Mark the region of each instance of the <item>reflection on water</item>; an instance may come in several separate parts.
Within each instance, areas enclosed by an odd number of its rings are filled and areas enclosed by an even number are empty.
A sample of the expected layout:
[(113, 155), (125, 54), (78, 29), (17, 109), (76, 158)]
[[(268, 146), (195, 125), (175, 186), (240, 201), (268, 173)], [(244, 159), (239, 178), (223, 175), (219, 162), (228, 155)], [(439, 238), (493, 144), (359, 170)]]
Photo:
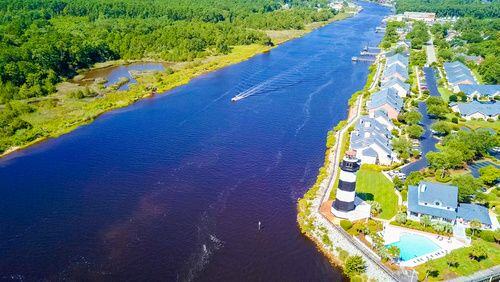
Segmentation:
[(122, 80), (127, 82), (119, 86), (118, 90), (128, 90), (131, 84), (137, 83), (133, 75), (137, 75), (143, 72), (159, 71), (163, 71), (167, 65), (167, 63), (143, 63), (139, 62), (126, 65), (105, 67), (103, 68), (93, 69), (85, 73), (85, 77), (80, 81), (78, 83), (82, 85), (87, 85), (94, 82), (94, 81), (104, 79), (105, 81), (104, 86), (108, 87), (114, 85), (118, 83)]

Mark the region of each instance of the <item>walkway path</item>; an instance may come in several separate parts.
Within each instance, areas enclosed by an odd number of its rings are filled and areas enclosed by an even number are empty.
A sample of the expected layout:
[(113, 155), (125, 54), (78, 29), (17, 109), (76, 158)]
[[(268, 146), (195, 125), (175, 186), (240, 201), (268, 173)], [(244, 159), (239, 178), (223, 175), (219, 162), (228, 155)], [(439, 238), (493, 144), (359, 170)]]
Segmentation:
[(437, 61), (436, 55), (435, 53), (435, 49), (432, 38), (430, 41), (430, 44), (426, 45), (427, 63), (428, 66), (431, 66), (431, 64)]
[(499, 281), (500, 277), (500, 265), (498, 265), (491, 268), (480, 271), (468, 276), (456, 278), (457, 279), (448, 280), (448, 282), (462, 282), (483, 281)]
[[(360, 94), (356, 101), (354, 109), (349, 111), (348, 122), (341, 130), (337, 132), (335, 136), (337, 141), (330, 154), (330, 161), (333, 166), (329, 171), (328, 186), (327, 190), (323, 195), (320, 203), (323, 203), (328, 200), (332, 190), (335, 183), (335, 178), (338, 174), (339, 164), (342, 156), (340, 154), (341, 148), (344, 143), (343, 137), (348, 128), (354, 124), (358, 119), (361, 115), (363, 104), (363, 96)], [(377, 69), (375, 75), (371, 84), (368, 90), (371, 92), (375, 90), (378, 84), (378, 81), (382, 72), (383, 67), (379, 56), (376, 61), (377, 65)]]
[[(381, 263), (381, 259), (370, 249), (358, 240), (347, 233), (337, 225), (334, 224), (321, 212), (322, 208), (328, 213), (330, 208), (324, 205), (332, 206), (329, 200), (329, 196), (334, 188), (335, 180), (339, 170), (339, 164), (342, 157), (341, 152), (342, 145), (349, 136), (344, 136), (347, 131), (358, 119), (361, 115), (364, 101), (362, 95), (360, 95), (353, 106), (354, 110), (351, 110), (346, 125), (336, 133), (336, 143), (331, 149), (329, 156), (330, 160), (330, 166), (328, 170), (329, 177), (321, 184), (316, 197), (312, 202), (312, 214), (314, 217), (315, 226), (327, 229), (327, 235), (333, 246), (338, 246), (345, 250), (351, 255), (359, 255), (364, 258), (367, 266), (367, 272), (370, 276), (378, 281), (408, 281), (407, 277), (394, 272)], [(376, 89), (383, 66), (377, 58), (377, 70), (369, 89), (370, 92)], [(329, 250), (333, 253), (335, 253), (331, 246), (325, 245), (322, 241), (321, 234), (314, 233), (317, 243), (322, 245), (322, 249)]]

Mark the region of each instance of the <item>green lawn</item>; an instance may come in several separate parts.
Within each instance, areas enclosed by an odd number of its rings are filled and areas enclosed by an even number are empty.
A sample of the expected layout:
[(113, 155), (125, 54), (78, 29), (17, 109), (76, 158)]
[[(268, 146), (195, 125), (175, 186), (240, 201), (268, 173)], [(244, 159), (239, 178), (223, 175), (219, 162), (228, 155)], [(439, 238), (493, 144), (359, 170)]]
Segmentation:
[[(439, 259), (431, 261), (430, 264), (432, 268), (438, 271), (437, 276), (435, 277), (428, 277), (428, 280), (433, 281), (448, 279), (459, 276), (465, 276), (470, 275), (477, 271), (486, 269), (494, 266), (500, 264), (500, 248), (499, 244), (486, 242), (482, 240), (477, 240), (478, 243), (484, 246), (488, 253), (488, 257), (478, 262), (478, 261), (469, 258), (469, 253), (470, 247), (458, 249), (451, 252), (451, 254), (457, 253), (458, 263), (457, 267), (450, 267), (447, 263), (447, 258), (449, 255)], [(419, 274), (419, 280), (425, 278), (427, 268), (429, 267), (429, 263), (422, 264), (416, 268)]]
[(451, 91), (444, 87), (440, 86), (439, 88), (438, 86), (438, 91), (439, 91), (443, 100), (447, 102), (449, 101), (449, 97), (453, 94), (452, 91)]
[(382, 213), (378, 216), (383, 219), (390, 219), (397, 213), (398, 207), (398, 199), (396, 194), (394, 191), (394, 184), (384, 176), (381, 172), (364, 167), (362, 167), (357, 174), (357, 180), (356, 193), (362, 198), (366, 200), (372, 200), (380, 203), (382, 207)]
[(500, 131), (500, 123), (498, 122), (493, 122), (482, 120), (468, 120), (470, 121), (461, 122), (460, 125), (463, 125), (473, 129), (482, 128), (491, 128), (498, 132)]

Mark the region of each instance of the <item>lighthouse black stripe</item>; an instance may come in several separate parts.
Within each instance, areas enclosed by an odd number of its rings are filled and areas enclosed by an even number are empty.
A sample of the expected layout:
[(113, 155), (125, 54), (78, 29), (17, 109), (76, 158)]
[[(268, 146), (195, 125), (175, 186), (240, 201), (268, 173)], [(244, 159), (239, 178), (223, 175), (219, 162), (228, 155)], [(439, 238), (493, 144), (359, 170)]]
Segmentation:
[(341, 211), (347, 212), (353, 210), (355, 207), (354, 202), (347, 202), (341, 201), (337, 199), (336, 199), (333, 205), (333, 206), (336, 210)]
[(351, 192), (355, 191), (356, 183), (357, 182), (348, 182), (341, 179), (339, 180), (338, 189), (341, 190), (348, 192)]
[(359, 170), (360, 166), (358, 163), (355, 163), (343, 160), (340, 165), (341, 170), (348, 172), (355, 172)]

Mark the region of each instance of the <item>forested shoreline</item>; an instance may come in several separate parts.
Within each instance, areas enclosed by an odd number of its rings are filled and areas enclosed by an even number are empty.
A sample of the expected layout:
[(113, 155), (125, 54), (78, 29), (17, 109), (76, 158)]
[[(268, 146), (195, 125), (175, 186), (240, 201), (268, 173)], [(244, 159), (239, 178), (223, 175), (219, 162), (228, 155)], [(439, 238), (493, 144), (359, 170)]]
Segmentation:
[(485, 1), (477, 0), (396, 0), (396, 10), (398, 14), (406, 11), (435, 12), (438, 17), (463, 17), (486, 18), (500, 18), (500, 4), (498, 0)]
[[(26, 101), (46, 97), (56, 92), (56, 84), (76, 76), (79, 70), (86, 69), (99, 62), (114, 60), (153, 60), (175, 62), (188, 62), (208, 57), (230, 54), (235, 46), (259, 45), (272, 46), (272, 42), (264, 30), (300, 30), (310, 23), (329, 20), (336, 14), (327, 5), (327, 0), (292, 0), (288, 1), (268, 0), (202, 0), (196, 1), (176, 0), (13, 0), (0, 2), (0, 153), (14, 146), (18, 146), (46, 135), (46, 130), (32, 130), (33, 125), (29, 118), (23, 117), (41, 109), (38, 105)], [(55, 107), (62, 103), (61, 99), (50, 99), (42, 102), (42, 108)], [(97, 95), (87, 89), (90, 97)]]

